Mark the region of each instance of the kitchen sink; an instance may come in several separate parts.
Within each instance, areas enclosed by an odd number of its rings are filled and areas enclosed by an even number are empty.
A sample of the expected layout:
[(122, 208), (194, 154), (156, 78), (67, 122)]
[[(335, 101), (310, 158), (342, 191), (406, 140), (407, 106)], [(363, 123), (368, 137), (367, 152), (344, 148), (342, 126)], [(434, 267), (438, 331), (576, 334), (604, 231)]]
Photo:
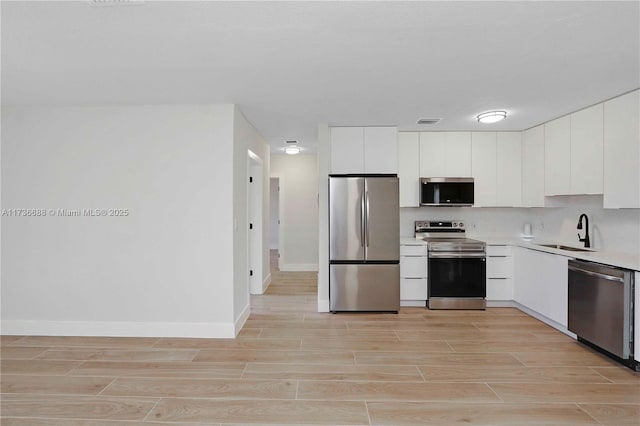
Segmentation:
[(580, 248), (568, 246), (557, 244), (538, 244), (539, 246), (558, 249), (570, 251), (581, 252), (592, 252), (593, 250), (586, 248)]

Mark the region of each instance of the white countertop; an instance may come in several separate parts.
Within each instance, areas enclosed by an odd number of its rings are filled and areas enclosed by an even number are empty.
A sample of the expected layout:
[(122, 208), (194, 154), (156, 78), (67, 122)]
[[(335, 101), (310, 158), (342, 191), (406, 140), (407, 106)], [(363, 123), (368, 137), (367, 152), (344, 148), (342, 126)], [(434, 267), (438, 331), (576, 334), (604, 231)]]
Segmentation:
[[(629, 253), (604, 250), (597, 250), (586, 252), (577, 252), (541, 246), (538, 244), (560, 244), (570, 246), (574, 245), (559, 243), (554, 241), (535, 239), (526, 240), (521, 238), (505, 236), (486, 236), (469, 234), (468, 238), (476, 239), (485, 242), (490, 245), (510, 245), (549, 253), (587, 261), (589, 261), (640, 271), (640, 254)], [(426, 244), (426, 242), (410, 237), (400, 237), (400, 244), (407, 245), (415, 245)], [(580, 247), (576, 244), (575, 247)]]

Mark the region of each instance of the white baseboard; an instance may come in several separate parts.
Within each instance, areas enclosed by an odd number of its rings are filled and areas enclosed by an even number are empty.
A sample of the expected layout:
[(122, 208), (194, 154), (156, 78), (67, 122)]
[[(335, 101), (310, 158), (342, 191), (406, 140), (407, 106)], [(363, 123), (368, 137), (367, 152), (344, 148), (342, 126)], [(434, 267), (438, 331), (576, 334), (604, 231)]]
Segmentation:
[(515, 302), (511, 300), (486, 300), (486, 306), (489, 307), (508, 307), (519, 308)]
[(246, 322), (249, 317), (251, 312), (250, 308), (250, 304), (248, 303), (238, 318), (234, 323), (234, 338), (236, 337)]
[(293, 271), (318, 271), (318, 264), (283, 264), (285, 263), (281, 264), (279, 269), (282, 271), (292, 272)]
[(93, 322), (81, 321), (50, 321), (28, 320), (2, 320), (1, 333), (5, 335), (31, 335), (54, 336), (94, 336), (117, 337), (160, 337), (223, 338), (234, 338), (236, 334), (234, 323), (200, 323), (168, 322), (119, 322), (97, 321)]
[(264, 280), (262, 286), (262, 293), (260, 294), (264, 294), (264, 293), (271, 283), (272, 277), (270, 272)]
[(400, 302), (400, 306), (403, 307), (421, 307), (426, 308), (426, 300), (401, 300)]
[(318, 312), (330, 312), (330, 307), (329, 300), (327, 299), (318, 299)]
[(574, 339), (577, 339), (577, 335), (571, 332), (564, 326), (551, 319), (532, 310), (519, 303), (514, 301), (515, 307), (527, 314), (539, 320), (552, 327)]

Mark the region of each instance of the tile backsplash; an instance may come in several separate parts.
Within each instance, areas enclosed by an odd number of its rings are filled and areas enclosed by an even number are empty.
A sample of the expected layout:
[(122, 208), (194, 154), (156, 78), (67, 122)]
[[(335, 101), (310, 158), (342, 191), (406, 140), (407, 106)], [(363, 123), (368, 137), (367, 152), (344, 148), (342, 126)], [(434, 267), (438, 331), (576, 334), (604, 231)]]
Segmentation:
[(640, 253), (640, 209), (602, 209), (602, 196), (566, 196), (561, 197), (547, 197), (547, 208), (486, 208), (464, 207), (436, 207), (400, 208), (400, 232), (402, 236), (413, 236), (414, 220), (428, 220), (459, 219), (465, 222), (469, 234), (515, 237), (518, 238), (522, 236), (525, 223), (531, 223), (533, 235), (537, 238), (572, 245), (579, 245), (577, 233), (584, 237), (584, 230), (579, 232), (576, 228), (580, 213), (586, 213), (589, 218), (591, 244), (595, 249), (633, 253)]

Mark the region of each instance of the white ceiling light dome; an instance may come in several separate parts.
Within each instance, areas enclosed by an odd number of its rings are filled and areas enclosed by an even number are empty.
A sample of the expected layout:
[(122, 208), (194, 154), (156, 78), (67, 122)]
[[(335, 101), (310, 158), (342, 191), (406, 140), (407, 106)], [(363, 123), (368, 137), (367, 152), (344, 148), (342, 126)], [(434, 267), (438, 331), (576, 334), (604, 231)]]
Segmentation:
[(497, 110), (495, 111), (490, 111), (482, 113), (477, 116), (477, 121), (481, 123), (487, 124), (499, 122), (507, 117), (507, 112), (503, 110)]
[(291, 155), (295, 155), (300, 153), (300, 147), (294, 146), (290, 146), (292, 147), (285, 147), (284, 150), (285, 153)]

